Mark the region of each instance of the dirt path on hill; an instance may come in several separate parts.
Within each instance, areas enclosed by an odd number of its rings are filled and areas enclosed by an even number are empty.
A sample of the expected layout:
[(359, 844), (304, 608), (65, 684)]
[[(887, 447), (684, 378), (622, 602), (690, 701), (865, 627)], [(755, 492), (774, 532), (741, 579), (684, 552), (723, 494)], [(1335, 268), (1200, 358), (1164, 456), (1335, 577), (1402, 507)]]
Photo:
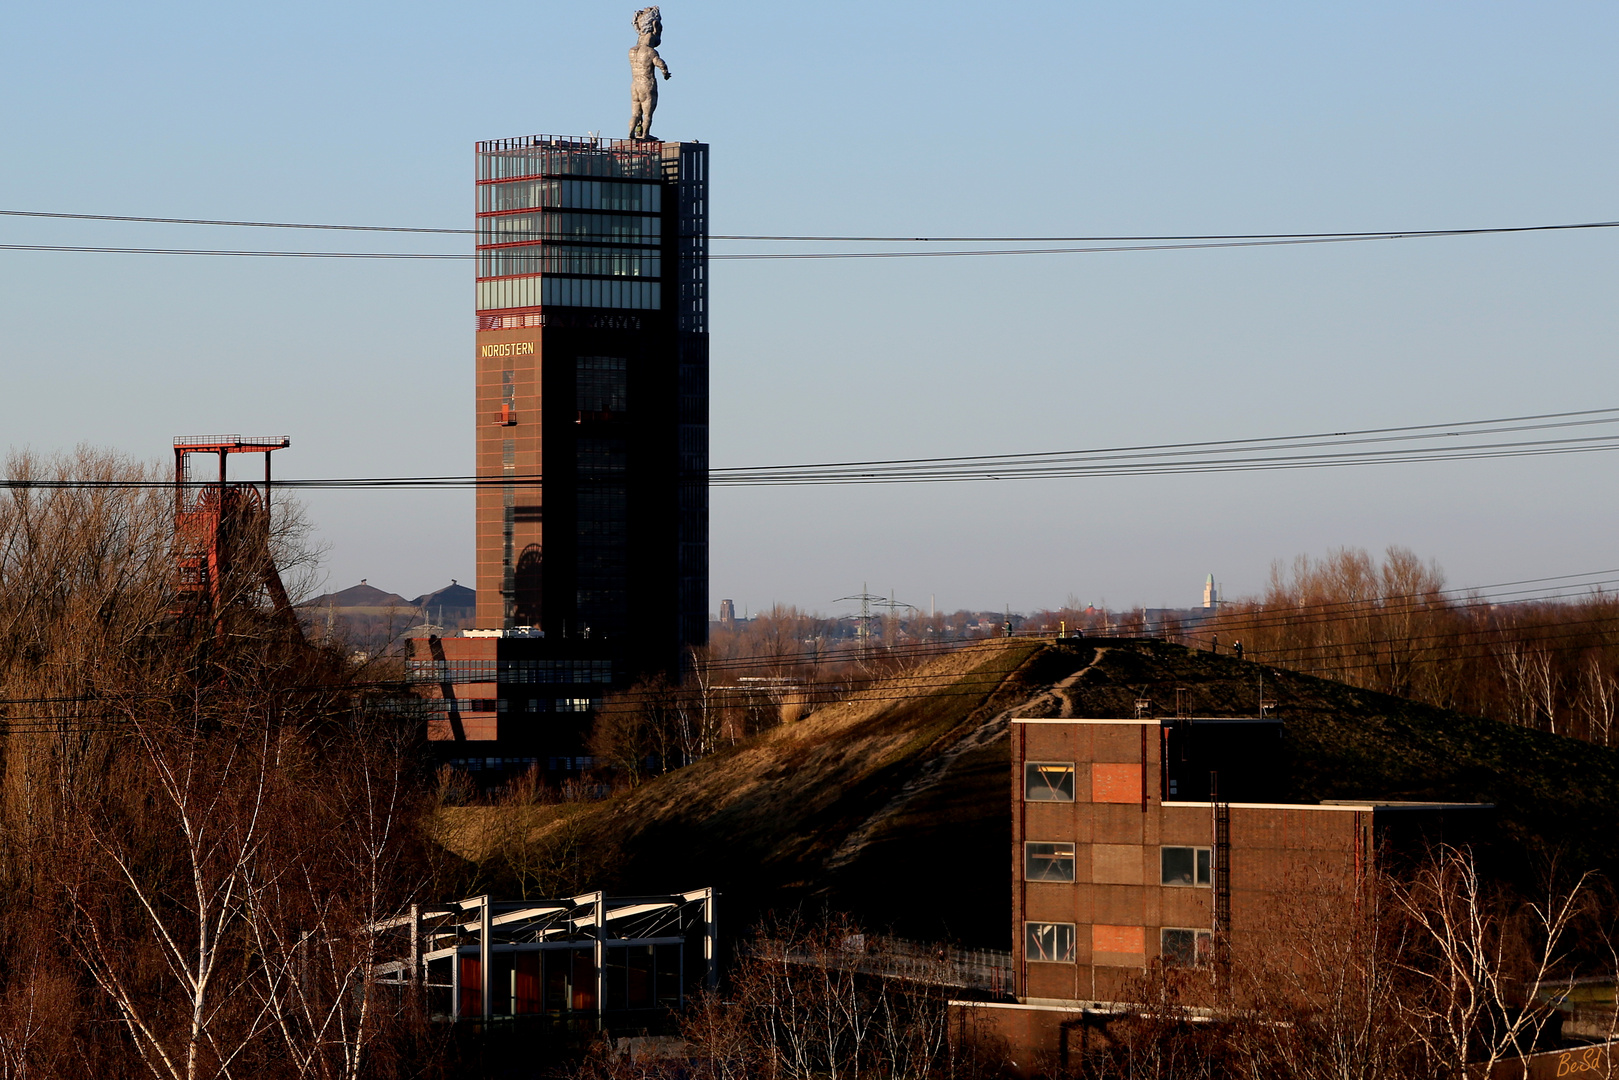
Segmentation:
[(1100, 663), (1111, 648), (1099, 645), (1090, 663), (1038, 694), (1012, 707), (992, 715), (920, 768), (885, 805), (849, 834), (828, 858), (825, 865), (827, 870), (836, 870), (854, 861), (878, 832), (918, 796), (940, 783), (959, 758), (994, 742), (1007, 734), (1011, 720), (1021, 714), (1044, 705), (1057, 705), (1059, 718), (1073, 718), (1073, 699), (1067, 692)]

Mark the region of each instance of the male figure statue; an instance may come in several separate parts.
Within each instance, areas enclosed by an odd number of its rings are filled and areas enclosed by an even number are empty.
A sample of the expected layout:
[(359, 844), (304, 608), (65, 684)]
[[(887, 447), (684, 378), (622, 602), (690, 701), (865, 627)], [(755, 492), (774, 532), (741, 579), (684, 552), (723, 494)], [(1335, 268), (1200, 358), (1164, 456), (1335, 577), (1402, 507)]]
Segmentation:
[(629, 51), (632, 73), (632, 114), (629, 137), (633, 139), (651, 139), (650, 128), (658, 97), (654, 67), (662, 71), (665, 80), (672, 78), (669, 69), (656, 50), (661, 41), (661, 19), (658, 6), (642, 8), (634, 14), (633, 22), (639, 37), (638, 44)]

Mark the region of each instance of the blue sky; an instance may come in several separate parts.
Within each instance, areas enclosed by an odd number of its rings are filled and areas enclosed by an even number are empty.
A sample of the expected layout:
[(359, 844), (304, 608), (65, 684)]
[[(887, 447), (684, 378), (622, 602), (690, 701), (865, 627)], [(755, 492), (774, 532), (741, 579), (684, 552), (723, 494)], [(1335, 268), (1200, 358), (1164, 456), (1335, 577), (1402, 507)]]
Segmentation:
[[(1060, 234), (1364, 230), (1530, 224), (1616, 219), (1619, 8), (1611, 4), (852, 4), (665, 3), (665, 83), (655, 132), (712, 143), (715, 233)], [(716, 264), (713, 273), (713, 458), (716, 466), (1053, 449), (1446, 421), (1619, 404), (1614, 231), (1275, 249), (951, 260)], [(574, 3), (236, 5), (11, 3), (0, 17), (0, 209), (463, 227), (471, 223), (473, 140), (538, 132), (620, 134), (627, 120), (631, 4)], [(778, 600), (823, 610), (867, 581), (912, 603), (1025, 609), (1064, 601), (1189, 605), (1212, 570), (1232, 596), (1260, 588), (1272, 561), (1341, 545), (1406, 545), (1444, 565), (1453, 584), (1479, 584), (1613, 566), (1612, 456), (1303, 473), (894, 488), (717, 491), (713, 500), (712, 594), (756, 609)], [(0, 443), (50, 451), (88, 442), (159, 460), (173, 434), (198, 431), (288, 432), (282, 476), (353, 476), (471, 471), (472, 296), (468, 265), (0, 252)], [(311, 493), (332, 588), (361, 579), (410, 595), (471, 576), (471, 499), (463, 493)], [(452, 250), (458, 241), (0, 219), (0, 243)]]

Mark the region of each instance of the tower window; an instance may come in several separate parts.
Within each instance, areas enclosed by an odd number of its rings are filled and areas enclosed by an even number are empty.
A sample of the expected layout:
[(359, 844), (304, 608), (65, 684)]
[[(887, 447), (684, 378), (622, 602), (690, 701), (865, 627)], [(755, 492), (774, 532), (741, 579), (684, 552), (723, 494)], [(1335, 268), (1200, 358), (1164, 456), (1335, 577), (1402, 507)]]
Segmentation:
[(627, 359), (610, 357), (583, 356), (576, 358), (576, 407), (580, 412), (595, 413), (622, 413), (627, 411)]

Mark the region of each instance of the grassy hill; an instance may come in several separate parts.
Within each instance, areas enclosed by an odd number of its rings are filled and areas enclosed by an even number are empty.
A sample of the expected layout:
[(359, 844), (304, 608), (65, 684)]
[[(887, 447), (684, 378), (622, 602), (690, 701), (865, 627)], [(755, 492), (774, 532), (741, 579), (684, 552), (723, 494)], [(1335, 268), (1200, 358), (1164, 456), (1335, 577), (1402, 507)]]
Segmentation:
[(1004, 949), (1010, 932), (1009, 719), (1013, 716), (1129, 717), (1139, 697), (1153, 698), (1159, 712), (1173, 712), (1177, 687), (1194, 716), (1255, 715), (1261, 686), (1283, 720), (1289, 783), (1295, 799), (1380, 798), (1495, 802), (1508, 874), (1530, 875), (1539, 859), (1555, 856), (1563, 867), (1617, 869), (1612, 839), (1619, 824), (1619, 761), (1610, 750), (1161, 642), (1087, 639), (1082, 641), (991, 641), (961, 649), (827, 708), (601, 803), (518, 809), (445, 808), (434, 826), (439, 843), (469, 861), (463, 886), (509, 892), (539, 882), (562, 891), (660, 892), (712, 884), (722, 890), (725, 925), (739, 931), (767, 910), (827, 905), (906, 936)]

